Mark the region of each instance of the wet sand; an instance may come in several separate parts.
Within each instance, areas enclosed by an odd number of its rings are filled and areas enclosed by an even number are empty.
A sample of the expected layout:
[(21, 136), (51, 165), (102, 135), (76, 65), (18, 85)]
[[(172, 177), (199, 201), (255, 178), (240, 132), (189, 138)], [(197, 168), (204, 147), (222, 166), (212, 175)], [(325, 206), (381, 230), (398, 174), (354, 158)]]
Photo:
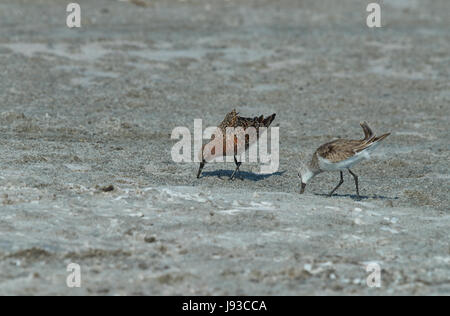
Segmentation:
[[(0, 160), (0, 294), (123, 295), (313, 295), (450, 294), (449, 130), (450, 98), (450, 26), (448, 1), (382, 1), (382, 29), (367, 29), (365, 6), (356, 1), (144, 1), (145, 6), (116, 1), (81, 1), (83, 28), (76, 30), (65, 27), (65, 6), (54, 0), (24, 1), (3, 0), (0, 6)], [(258, 164), (242, 164), (242, 180), (224, 181), (234, 168), (234, 163), (206, 165), (202, 179), (196, 179), (197, 163), (173, 163), (170, 152), (174, 142), (170, 137), (173, 127), (186, 126), (192, 131), (194, 119), (202, 118), (205, 126), (216, 125), (235, 107), (243, 116), (278, 113), (273, 125), (280, 128), (280, 169), (272, 175), (258, 175)], [(299, 195), (298, 164), (319, 145), (336, 137), (361, 138), (360, 121), (367, 120), (376, 133), (392, 133), (371, 157), (352, 170), (359, 175), (362, 199), (357, 201), (352, 178), (347, 174), (343, 185), (332, 199), (325, 196), (339, 181), (339, 173), (322, 174), (313, 180), (304, 195)], [(73, 289), (66, 287), (67, 265), (73, 262), (82, 266), (82, 288)], [(374, 261), (381, 266), (381, 288), (368, 288), (366, 265)]]

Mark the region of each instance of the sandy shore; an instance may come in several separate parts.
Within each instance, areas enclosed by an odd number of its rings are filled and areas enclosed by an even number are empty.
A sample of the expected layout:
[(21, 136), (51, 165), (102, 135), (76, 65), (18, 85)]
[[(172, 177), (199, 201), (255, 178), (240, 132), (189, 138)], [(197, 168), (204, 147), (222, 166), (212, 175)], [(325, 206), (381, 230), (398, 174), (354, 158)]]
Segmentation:
[[(67, 29), (65, 7), (56, 0), (22, 1), (3, 0), (0, 6), (0, 225), (0, 294), (124, 295), (135, 294), (223, 295), (380, 294), (450, 294), (449, 129), (450, 99), (450, 4), (447, 0), (382, 2), (382, 29), (367, 29), (365, 6), (356, 1), (144, 1), (145, 6), (116, 1), (78, 1), (82, 9), (82, 29)], [(203, 118), (205, 126), (216, 125), (234, 107), (245, 116), (278, 113), (273, 126), (280, 127), (280, 169), (272, 175), (257, 175), (258, 164), (242, 164), (243, 181), (220, 180), (233, 172), (234, 163), (207, 165), (202, 179), (196, 179), (197, 163), (176, 164), (171, 160), (172, 128), (183, 125), (192, 130), (194, 119)], [(376, 133), (393, 133), (370, 159), (353, 168), (360, 177), (362, 200), (356, 200), (352, 178), (346, 174), (345, 182), (333, 199), (325, 196), (339, 181), (338, 173), (323, 174), (314, 179), (304, 195), (299, 195), (298, 162), (321, 144), (336, 137), (361, 138), (361, 120), (368, 120)], [(78, 263), (82, 270), (82, 288), (67, 288), (67, 264)], [(366, 266), (370, 261), (381, 265), (381, 288), (368, 288)]]

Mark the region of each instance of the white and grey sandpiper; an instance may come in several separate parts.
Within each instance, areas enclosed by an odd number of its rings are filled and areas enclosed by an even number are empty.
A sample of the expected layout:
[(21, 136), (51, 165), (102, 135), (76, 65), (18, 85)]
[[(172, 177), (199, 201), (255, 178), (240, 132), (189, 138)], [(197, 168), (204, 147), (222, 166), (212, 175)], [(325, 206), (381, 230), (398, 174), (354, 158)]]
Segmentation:
[(349, 169), (361, 160), (369, 158), (369, 154), (375, 150), (379, 145), (390, 133), (386, 133), (379, 137), (374, 134), (366, 122), (360, 123), (365, 135), (364, 139), (360, 140), (356, 140), (338, 139), (328, 143), (324, 144), (317, 149), (308, 163), (301, 163), (298, 175), (301, 180), (301, 189), (300, 194), (304, 193), (306, 185), (311, 179), (322, 172), (331, 171), (340, 171), (340, 182), (329, 194), (330, 197), (343, 183), (343, 170), (347, 169), (354, 179), (356, 187), (357, 198), (360, 198), (358, 180), (358, 176)]

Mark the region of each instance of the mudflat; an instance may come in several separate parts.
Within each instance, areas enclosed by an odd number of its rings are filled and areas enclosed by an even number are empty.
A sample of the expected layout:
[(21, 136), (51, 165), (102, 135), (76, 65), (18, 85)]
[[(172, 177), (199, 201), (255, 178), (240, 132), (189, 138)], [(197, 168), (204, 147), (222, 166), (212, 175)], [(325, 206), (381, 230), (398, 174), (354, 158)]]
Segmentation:
[[(127, 295), (237, 295), (366, 294), (450, 295), (449, 126), (450, 102), (450, 2), (446, 0), (422, 1), (393, 0), (382, 2), (382, 28), (370, 30), (366, 25), (366, 5), (356, 1), (300, 1), (294, 0), (260, 1), (95, 1), (79, 0), (82, 12), (82, 28), (66, 28), (66, 4), (55, 0), (2, 0), (0, 8), (0, 294)], [(259, 164), (242, 164), (239, 180), (225, 181), (234, 169), (234, 163), (206, 165), (201, 178), (196, 180), (197, 163), (173, 163), (171, 132), (177, 126), (193, 127), (194, 119), (202, 118), (205, 126), (217, 125), (234, 108), (245, 116), (278, 114), (272, 126), (280, 128), (280, 168), (275, 174), (258, 175)], [(353, 179), (348, 175), (334, 198), (325, 196), (339, 181), (339, 173), (325, 173), (313, 179), (302, 196), (297, 171), (300, 162), (320, 145), (338, 137), (362, 139), (361, 121), (368, 121), (376, 134), (392, 133), (371, 157), (351, 169), (359, 175), (362, 200), (356, 200)], [(381, 268), (381, 288), (370, 288), (367, 284), (367, 263), (378, 263)], [(81, 265), (81, 288), (69, 288), (66, 284), (69, 263)]]

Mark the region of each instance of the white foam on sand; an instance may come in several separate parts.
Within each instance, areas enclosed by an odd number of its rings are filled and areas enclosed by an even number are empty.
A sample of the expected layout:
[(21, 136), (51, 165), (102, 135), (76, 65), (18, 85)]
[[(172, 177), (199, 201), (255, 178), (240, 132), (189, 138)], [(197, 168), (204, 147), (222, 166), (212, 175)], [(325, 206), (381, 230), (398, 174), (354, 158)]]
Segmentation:
[(418, 0), (387, 0), (389, 1), (384, 1), (383, 4), (389, 5), (394, 8), (401, 9), (416, 8), (418, 5)]
[(90, 169), (92, 168), (88, 165), (69, 164), (68, 164), (65, 164), (64, 166), (72, 171), (85, 172), (92, 170)]
[(91, 43), (83, 45), (79, 47), (75, 47), (65, 44), (56, 44), (48, 45), (41, 43), (9, 43), (1, 45), (5, 47), (11, 49), (14, 53), (21, 54), (29, 58), (34, 57), (39, 54), (50, 55), (81, 61), (94, 61), (103, 57), (112, 51), (104, 48), (100, 43)]
[(192, 193), (182, 192), (179, 191), (184, 189), (178, 187), (176, 191), (172, 189), (167, 188), (163, 188), (161, 189), (156, 189), (162, 193), (160, 194), (166, 194), (170, 196), (170, 198), (175, 199), (190, 201), (201, 202), (199, 203), (204, 203), (208, 201), (206, 198), (200, 197), (200, 193), (190, 194)]
[(374, 60), (370, 60), (367, 72), (373, 74), (401, 79), (412, 80), (425, 80), (434, 79), (438, 77), (437, 73), (430, 65), (426, 65), (422, 71), (416, 71), (409, 69), (394, 69), (395, 63), (390, 64), (390, 60), (387, 56), (379, 59)]
[[(150, 47), (140, 42), (116, 41), (93, 43), (88, 43), (80, 45), (70, 45), (63, 43), (48, 44), (46, 43), (29, 43), (19, 42), (2, 44), (1, 47), (7, 48), (13, 51), (13, 53), (23, 55), (29, 58), (40, 57), (47, 59), (58, 58), (66, 58), (71, 60), (92, 63), (100, 60), (107, 55), (119, 55), (126, 58), (129, 57), (140, 58), (152, 62), (166, 63), (180, 59), (186, 59), (199, 60), (205, 57), (209, 53), (220, 53), (222, 57), (218, 58), (228, 62), (241, 63), (256, 62), (272, 55), (272, 51), (254, 48), (238, 47), (211, 48), (200, 46), (192, 48), (176, 49), (169, 43), (162, 42)], [(74, 82), (77, 84), (86, 85), (90, 83), (89, 81)], [(289, 61), (287, 64), (281, 67), (289, 66)], [(157, 67), (164, 67), (160, 65)]]
[[(246, 212), (251, 211), (271, 211), (275, 210), (275, 207), (269, 202), (257, 202), (251, 201), (249, 206), (242, 207), (231, 209), (218, 211), (220, 212), (218, 213), (230, 215), (235, 215), (238, 213)], [(233, 202), (233, 206), (237, 206), (237, 204)]]

